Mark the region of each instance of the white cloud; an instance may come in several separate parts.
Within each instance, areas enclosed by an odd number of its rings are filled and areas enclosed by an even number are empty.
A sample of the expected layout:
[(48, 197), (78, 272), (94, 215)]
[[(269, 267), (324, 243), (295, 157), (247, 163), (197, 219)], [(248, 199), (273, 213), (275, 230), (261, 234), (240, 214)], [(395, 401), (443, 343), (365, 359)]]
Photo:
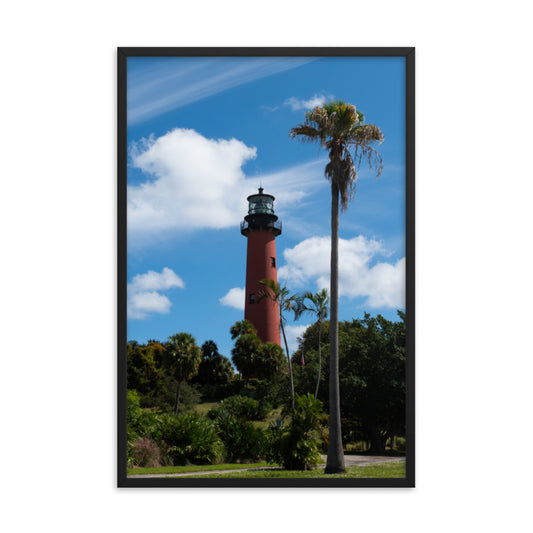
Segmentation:
[(143, 274), (137, 274), (133, 279), (130, 285), (131, 290), (136, 291), (164, 290), (176, 287), (184, 288), (184, 281), (171, 269), (165, 266), (160, 274), (154, 271), (149, 271)]
[(154, 291), (147, 291), (133, 294), (128, 296), (128, 317), (134, 319), (143, 319), (154, 313), (163, 314), (167, 314), (170, 312), (171, 304), (170, 300), (166, 296)]
[(128, 318), (135, 319), (144, 319), (155, 313), (162, 314), (168, 314), (172, 305), (167, 296), (161, 294), (158, 291), (168, 290), (172, 288), (184, 288), (184, 281), (170, 269), (165, 267), (160, 274), (151, 270), (143, 274), (137, 274), (128, 285), (127, 290), (128, 295), (127, 308)]
[[(386, 255), (386, 251), (380, 242), (359, 236), (348, 240), (339, 238), (339, 295), (351, 298), (362, 297), (366, 298), (364, 305), (373, 308), (383, 307), (398, 308), (405, 308), (405, 257), (394, 263), (378, 262), (371, 267), (371, 263), (377, 255)], [(330, 268), (330, 237), (312, 237), (301, 242), (293, 248), (284, 250), (283, 254), (286, 264), (278, 270), (278, 279), (285, 281), (291, 287), (302, 287), (314, 282), (317, 288), (329, 288)]]
[(219, 302), (223, 305), (241, 310), (244, 310), (245, 304), (245, 289), (236, 287), (229, 290), (226, 295), (219, 299)]
[(294, 96), (289, 98), (284, 101), (284, 105), (290, 107), (292, 111), (296, 111), (303, 110), (307, 111), (317, 106), (320, 106), (329, 99), (327, 96), (315, 94), (314, 96), (306, 100), (295, 97)]
[(243, 201), (242, 188), (245, 177), (241, 168), (244, 163), (256, 156), (256, 150), (235, 139), (225, 140), (208, 139), (193, 130), (176, 129), (156, 139), (152, 138), (132, 145), (131, 154), (133, 165), (155, 179), (128, 188), (128, 226), (132, 231), (147, 232), (167, 229), (186, 228), (222, 228), (236, 224), (243, 213)]
[(298, 343), (297, 338), (302, 336), (306, 330), (311, 324), (305, 325), (290, 325), (284, 327), (287, 340), (288, 347), (291, 354), (295, 352), (298, 348)]
[(246, 179), (242, 167), (247, 161), (256, 157), (256, 148), (247, 146), (237, 139), (208, 139), (194, 130), (184, 129), (175, 129), (156, 139), (152, 137), (130, 145), (131, 165), (141, 170), (149, 178), (142, 183), (128, 186), (128, 230), (138, 237), (130, 242), (141, 244), (156, 233), (173, 230), (186, 230), (206, 228), (217, 229), (237, 226), (247, 212), (246, 196), (257, 192), (260, 183), (267, 193), (273, 193), (276, 198), (276, 212), (283, 215), (285, 207), (289, 207), (292, 214), (296, 204), (325, 183), (323, 176), (324, 160), (320, 159), (277, 171)]

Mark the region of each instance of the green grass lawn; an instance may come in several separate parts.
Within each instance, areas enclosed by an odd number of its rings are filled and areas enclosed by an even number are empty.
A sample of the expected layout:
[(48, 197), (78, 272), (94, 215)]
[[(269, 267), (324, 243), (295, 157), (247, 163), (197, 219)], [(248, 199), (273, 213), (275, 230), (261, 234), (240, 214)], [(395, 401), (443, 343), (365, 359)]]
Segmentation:
[(281, 418), (281, 413), (282, 409), (281, 407), (271, 411), (263, 421), (253, 421), (253, 425), (264, 430), (268, 428), (271, 422), (275, 421), (277, 418)]
[(265, 462), (247, 464), (246, 463), (232, 464), (229, 463), (216, 465), (200, 465), (178, 466), (172, 466), (152, 468), (143, 467), (131, 468), (127, 469), (127, 476), (146, 474), (171, 474), (208, 471), (215, 470), (229, 470), (247, 468), (252, 468), (270, 466)]
[(220, 402), (206, 402), (204, 403), (200, 403), (196, 405), (195, 405), (193, 410), (197, 413), (201, 415), (207, 415), (207, 412), (212, 408), (218, 405), (219, 405)]
[[(262, 470), (238, 472), (230, 472), (226, 474), (208, 474), (200, 476), (188, 476), (188, 478), (283, 478), (318, 478), (323, 477), (328, 479), (335, 478), (405, 478), (406, 474), (404, 462), (391, 462), (373, 465), (363, 466), (353, 466), (348, 468), (345, 474), (325, 475), (323, 467), (310, 471), (295, 471), (273, 470)], [(252, 467), (252, 465), (238, 465), (242, 467)]]

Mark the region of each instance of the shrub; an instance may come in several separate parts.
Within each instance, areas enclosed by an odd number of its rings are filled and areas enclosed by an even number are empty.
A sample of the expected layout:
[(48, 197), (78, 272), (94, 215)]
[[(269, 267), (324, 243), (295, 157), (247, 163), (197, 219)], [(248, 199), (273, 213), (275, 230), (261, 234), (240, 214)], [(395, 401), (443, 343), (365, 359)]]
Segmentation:
[(290, 398), (290, 386), (288, 378), (277, 381), (258, 380), (260, 379), (255, 379), (246, 380), (245, 387), (240, 394), (241, 395), (249, 396), (258, 401), (268, 403), (271, 409), (276, 408), (284, 403), (284, 390), (287, 389), (287, 398)]
[(151, 437), (156, 423), (156, 417), (154, 413), (141, 409), (140, 404), (140, 398), (136, 390), (127, 390), (127, 430), (128, 440), (132, 446), (137, 437)]
[(143, 467), (157, 467), (161, 466), (161, 452), (157, 444), (153, 441), (147, 438), (138, 437), (135, 441), (133, 445), (129, 450), (129, 464), (131, 465)]
[(405, 447), (406, 439), (403, 437), (395, 437), (394, 439), (395, 449), (399, 451), (405, 451)]
[(269, 438), (270, 444), (266, 458), (269, 462), (283, 465), (285, 470), (307, 470), (316, 465), (320, 459), (319, 446), (320, 442), (319, 433), (322, 411), (322, 403), (310, 394), (301, 396), (296, 394), (294, 411), (284, 410), (284, 416), (291, 415), (290, 424), (286, 425), (279, 419), (269, 425)]
[(128, 430), (136, 430), (139, 418), (142, 414), (142, 410), (140, 407), (140, 401), (138, 393), (134, 390), (127, 390), (127, 424)]
[(226, 462), (252, 462), (265, 457), (266, 453), (267, 441), (265, 433), (259, 428), (256, 428), (251, 422), (241, 419), (226, 411), (219, 413), (215, 421), (217, 431), (224, 445)]
[(211, 409), (208, 413), (209, 418), (213, 420), (226, 413), (242, 420), (263, 420), (270, 411), (271, 407), (266, 401), (258, 401), (250, 397), (238, 395), (227, 398), (222, 401), (220, 405)]
[(165, 414), (158, 417), (157, 439), (164, 442), (168, 447), (168, 453), (175, 465), (188, 463), (203, 464), (216, 464), (222, 457), (224, 449), (223, 444), (216, 431), (215, 426), (209, 419), (195, 413), (190, 413), (182, 415)]

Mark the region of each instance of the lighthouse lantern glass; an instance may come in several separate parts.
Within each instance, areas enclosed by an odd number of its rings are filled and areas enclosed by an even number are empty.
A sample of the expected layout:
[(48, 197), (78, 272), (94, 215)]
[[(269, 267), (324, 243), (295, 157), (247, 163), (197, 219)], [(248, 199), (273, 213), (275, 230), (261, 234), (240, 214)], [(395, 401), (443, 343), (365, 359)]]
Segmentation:
[(273, 198), (265, 195), (257, 195), (249, 198), (249, 210), (248, 212), (250, 215), (255, 214), (274, 214), (273, 202)]

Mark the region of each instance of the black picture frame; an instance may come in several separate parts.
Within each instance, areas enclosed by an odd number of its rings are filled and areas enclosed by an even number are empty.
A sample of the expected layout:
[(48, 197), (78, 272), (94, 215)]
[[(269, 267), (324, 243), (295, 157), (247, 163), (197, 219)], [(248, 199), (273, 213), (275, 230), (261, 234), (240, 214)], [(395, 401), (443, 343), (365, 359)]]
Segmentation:
[[(118, 143), (117, 172), (118, 176), (117, 205), (118, 224), (117, 241), (118, 265), (117, 274), (118, 282), (117, 351), (118, 355), (117, 406), (118, 431), (117, 436), (117, 487), (306, 487), (415, 487), (415, 481), (415, 47), (352, 47), (342, 48), (330, 47), (273, 48), (243, 47), (193, 47), (166, 48), (152, 47), (119, 47), (117, 51), (118, 69)], [(127, 59), (133, 57), (205, 57), (314, 57), (405, 57), (405, 146), (406, 280), (406, 478), (328, 479), (323, 477), (306, 479), (280, 478), (247, 479), (157, 478), (141, 479), (127, 476), (126, 380), (127, 372), (127, 163), (128, 157), (127, 134)]]

